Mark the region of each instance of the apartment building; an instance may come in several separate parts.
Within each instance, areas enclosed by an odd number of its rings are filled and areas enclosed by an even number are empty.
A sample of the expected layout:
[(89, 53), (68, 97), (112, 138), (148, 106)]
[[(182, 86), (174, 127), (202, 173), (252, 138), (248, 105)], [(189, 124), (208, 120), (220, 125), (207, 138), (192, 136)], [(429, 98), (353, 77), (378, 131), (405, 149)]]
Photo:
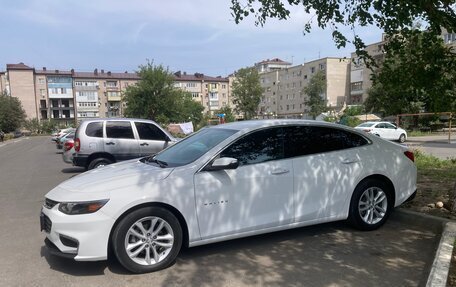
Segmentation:
[(194, 100), (202, 104), (205, 109), (204, 112), (213, 114), (217, 110), (223, 107), (228, 106), (232, 107), (232, 101), (230, 98), (230, 86), (228, 78), (218, 77), (211, 77), (200, 73), (188, 74), (185, 72), (178, 71), (174, 75), (175, 86), (191, 93), (193, 100)]
[[(367, 98), (369, 89), (372, 87), (372, 83), (371, 79), (373, 71), (365, 65), (363, 61), (357, 56), (356, 52), (352, 52), (351, 56), (353, 60), (351, 64), (350, 73), (350, 92), (348, 100), (348, 104), (352, 105), (356, 105), (364, 103)], [(382, 36), (382, 41), (368, 45), (366, 46), (365, 50), (377, 63), (381, 64), (385, 57), (384, 48), (385, 42), (386, 44), (385, 33)]]
[(292, 64), (288, 62), (282, 60), (278, 58), (273, 58), (275, 59), (268, 59), (254, 64), (254, 66), (260, 74), (262, 73), (266, 73), (283, 69), (291, 67)]
[[(40, 120), (52, 119), (62, 124), (69, 125), (84, 119), (104, 117), (120, 117), (124, 116), (125, 105), (122, 101), (122, 95), (127, 88), (141, 80), (137, 73), (115, 73), (96, 69), (92, 72), (77, 72), (72, 69), (68, 71), (54, 70), (43, 68), (39, 70), (28, 66), (23, 63), (18, 64), (8, 64), (6, 72), (0, 72), (0, 88), (20, 100), (26, 113), (28, 119), (36, 118)], [(231, 104), (229, 82), (228, 78), (212, 77), (197, 73), (190, 75), (178, 72), (174, 75), (175, 79), (175, 85), (191, 93), (194, 100), (200, 102), (205, 108), (206, 112), (213, 112), (223, 107)]]
[(260, 74), (260, 83), (264, 90), (259, 109), (259, 118), (272, 118), (276, 117), (283, 118), (304, 118), (308, 117), (309, 108), (305, 104), (306, 99), (303, 90), (308, 84), (313, 75), (319, 71), (324, 71), (326, 79), (326, 90), (322, 97), (326, 100), (328, 108), (340, 109), (346, 102), (349, 91), (349, 75), (350, 59), (336, 58), (324, 58), (313, 61), (307, 62), (303, 64)]

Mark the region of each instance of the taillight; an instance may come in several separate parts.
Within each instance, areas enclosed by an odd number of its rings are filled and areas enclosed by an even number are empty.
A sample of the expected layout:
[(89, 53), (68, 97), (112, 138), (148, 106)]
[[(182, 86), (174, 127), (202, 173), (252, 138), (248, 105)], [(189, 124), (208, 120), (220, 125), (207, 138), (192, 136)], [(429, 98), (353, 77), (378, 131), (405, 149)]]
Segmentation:
[(405, 151), (404, 153), (407, 158), (409, 158), (413, 163), (414, 161), (414, 153), (410, 151)]
[(76, 152), (79, 152), (80, 150), (80, 142), (79, 138), (76, 138), (74, 141), (74, 147)]
[(64, 143), (64, 151), (67, 151), (73, 148), (74, 145), (73, 142), (68, 141)]

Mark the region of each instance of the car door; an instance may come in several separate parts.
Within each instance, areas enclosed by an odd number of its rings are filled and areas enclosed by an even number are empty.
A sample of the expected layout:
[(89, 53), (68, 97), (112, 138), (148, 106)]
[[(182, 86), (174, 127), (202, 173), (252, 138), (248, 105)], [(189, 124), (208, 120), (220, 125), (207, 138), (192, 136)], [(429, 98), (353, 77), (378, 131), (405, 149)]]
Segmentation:
[(105, 152), (109, 153), (114, 156), (117, 161), (125, 160), (140, 157), (140, 150), (138, 141), (135, 137), (133, 131), (132, 126), (130, 121), (106, 121), (105, 127), (104, 148)]
[(293, 172), (292, 159), (283, 159), (283, 145), (282, 128), (269, 128), (248, 134), (237, 140), (222, 151), (218, 156), (236, 158), (239, 162), (239, 167), (235, 169), (216, 171), (201, 171), (195, 174), (195, 190), (198, 220), (202, 239), (251, 231), (270, 227), (274, 227), (291, 223), (294, 215), (293, 206)]
[(294, 197), (295, 222), (302, 222), (319, 220), (326, 221), (341, 218), (347, 198), (351, 195), (355, 187), (356, 181), (362, 171), (359, 151), (356, 147), (364, 145), (368, 143), (366, 139), (358, 135), (342, 130), (327, 127), (296, 126), (284, 128), (285, 140), (285, 157), (293, 159), (294, 181)]
[(388, 139), (393, 140), (398, 140), (401, 134), (395, 126), (389, 123), (384, 123), (385, 127), (386, 131), (387, 129)]
[(168, 136), (159, 128), (155, 125), (151, 123), (141, 122), (134, 122), (139, 138), (139, 142), (140, 152), (141, 156), (145, 156), (150, 155), (157, 153), (167, 147), (169, 140)]

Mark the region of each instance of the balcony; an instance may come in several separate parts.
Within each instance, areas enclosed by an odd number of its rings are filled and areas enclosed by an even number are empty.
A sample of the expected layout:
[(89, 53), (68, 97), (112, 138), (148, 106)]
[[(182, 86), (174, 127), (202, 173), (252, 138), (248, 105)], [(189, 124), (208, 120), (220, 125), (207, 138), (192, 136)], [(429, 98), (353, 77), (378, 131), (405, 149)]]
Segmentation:
[(119, 95), (108, 95), (107, 98), (108, 101), (121, 101), (121, 96)]

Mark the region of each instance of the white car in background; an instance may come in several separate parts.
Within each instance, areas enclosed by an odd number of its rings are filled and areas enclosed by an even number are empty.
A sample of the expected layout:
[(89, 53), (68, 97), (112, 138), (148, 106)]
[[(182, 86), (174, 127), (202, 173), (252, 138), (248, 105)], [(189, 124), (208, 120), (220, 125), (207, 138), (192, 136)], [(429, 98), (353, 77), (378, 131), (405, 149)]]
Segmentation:
[(45, 242), (50, 253), (71, 258), (78, 261), (106, 260), (110, 248), (123, 266), (132, 272), (141, 273), (159, 270), (172, 264), (183, 246), (190, 247), (281, 230), (346, 219), (360, 230), (374, 230), (384, 224), (394, 208), (412, 197), (416, 192), (416, 170), (413, 153), (403, 146), (397, 145), (364, 132), (333, 124), (300, 120), (263, 120), (237, 122), (205, 128), (152, 156), (109, 165), (83, 173), (62, 183), (46, 194), (40, 218), (41, 228), (46, 234)]
[(407, 138), (407, 134), (405, 130), (394, 125), (388, 122), (365, 122), (355, 127), (355, 129), (362, 130), (366, 132), (370, 133), (385, 139), (398, 141), (401, 143), (405, 142)]

